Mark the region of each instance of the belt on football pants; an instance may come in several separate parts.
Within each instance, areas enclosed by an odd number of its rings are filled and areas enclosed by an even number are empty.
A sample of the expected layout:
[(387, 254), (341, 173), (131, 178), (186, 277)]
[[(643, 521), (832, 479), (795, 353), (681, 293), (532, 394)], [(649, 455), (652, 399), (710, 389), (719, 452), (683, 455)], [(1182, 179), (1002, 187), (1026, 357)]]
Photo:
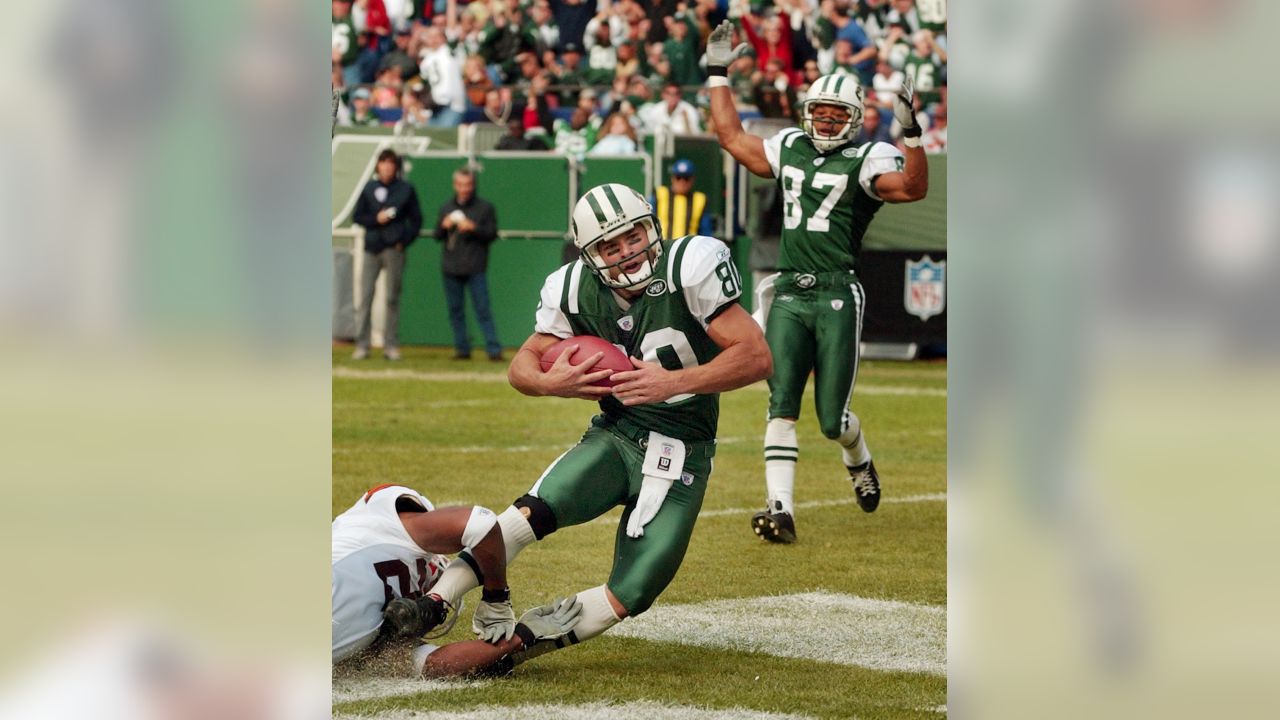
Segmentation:
[[(647, 448), (649, 431), (628, 420), (619, 418), (611, 418), (604, 415), (597, 415), (592, 418), (591, 422), (593, 426), (603, 429), (611, 429), (635, 443), (643, 449)], [(682, 441), (686, 448), (686, 455), (690, 457), (698, 457), (713, 458), (716, 451), (715, 441)]]
[(846, 288), (850, 285), (859, 282), (856, 274), (852, 271), (841, 271), (817, 273), (810, 273), (782, 271), (775, 282), (775, 292), (794, 292), (815, 289)]

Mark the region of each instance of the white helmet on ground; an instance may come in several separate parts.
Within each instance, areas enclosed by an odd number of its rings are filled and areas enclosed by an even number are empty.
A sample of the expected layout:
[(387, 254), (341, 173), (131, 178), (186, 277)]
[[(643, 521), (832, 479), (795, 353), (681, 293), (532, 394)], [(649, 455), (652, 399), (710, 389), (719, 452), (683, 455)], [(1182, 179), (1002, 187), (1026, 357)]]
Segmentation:
[[(572, 216), (572, 231), (574, 243), (581, 252), (583, 260), (608, 287), (632, 290), (643, 288), (652, 278), (655, 265), (662, 252), (660, 226), (651, 206), (643, 196), (625, 185), (610, 183), (591, 188), (576, 204)], [(624, 234), (639, 225), (647, 235), (649, 241), (643, 249), (610, 263), (599, 254), (599, 243)], [(644, 255), (640, 265), (628, 271), (622, 268), (634, 263), (640, 255)]]
[[(827, 152), (852, 139), (862, 125), (863, 119), (863, 89), (855, 76), (842, 74), (833, 74), (820, 77), (810, 86), (801, 107), (801, 128), (812, 140), (816, 148), (821, 152)], [(844, 108), (849, 112), (850, 120), (831, 135), (819, 135), (815, 129), (812, 112), (814, 107), (820, 105), (833, 105)]]

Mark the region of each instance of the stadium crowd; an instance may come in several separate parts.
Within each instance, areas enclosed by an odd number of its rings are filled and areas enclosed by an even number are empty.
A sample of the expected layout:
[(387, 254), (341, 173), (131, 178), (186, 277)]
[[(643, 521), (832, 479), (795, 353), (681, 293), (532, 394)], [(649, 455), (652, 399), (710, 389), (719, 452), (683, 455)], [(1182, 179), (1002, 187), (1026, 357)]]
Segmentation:
[(393, 125), (452, 127), (471, 122), (490, 122), (509, 128), (509, 147), (555, 150), (576, 155), (629, 153), (637, 150), (637, 132), (703, 133), (711, 131), (703, 58), (707, 34), (726, 17), (736, 22), (737, 42), (749, 43), (750, 51), (730, 68), (729, 77), (741, 118), (796, 119), (809, 84), (825, 73), (843, 73), (857, 78), (865, 91), (866, 121), (857, 142), (898, 139), (901, 131), (892, 114), (892, 99), (909, 74), (916, 88), (917, 111), (928, 152), (946, 152), (947, 56), (945, 0), (417, 0), (332, 0), (332, 81), (341, 98), (337, 123), (344, 126)]

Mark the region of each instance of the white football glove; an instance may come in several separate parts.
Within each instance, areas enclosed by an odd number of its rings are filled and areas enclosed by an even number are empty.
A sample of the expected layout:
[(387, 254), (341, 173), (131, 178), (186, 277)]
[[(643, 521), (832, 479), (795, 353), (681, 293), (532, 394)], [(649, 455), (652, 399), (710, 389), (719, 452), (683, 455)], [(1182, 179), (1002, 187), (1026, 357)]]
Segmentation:
[(733, 24), (730, 20), (725, 20), (711, 32), (708, 38), (705, 56), (707, 68), (726, 68), (748, 51), (748, 43), (742, 43), (735, 48), (732, 46)]
[(914, 107), (914, 86), (911, 74), (905, 74), (902, 90), (895, 95), (894, 106), (894, 114), (895, 118), (903, 130), (904, 135), (911, 137), (918, 137), (922, 133), (916, 118)]
[(629, 517), (626, 532), (628, 536), (634, 538), (643, 536), (644, 532), (643, 527), (656, 516), (674, 480), (666, 480), (649, 476), (644, 476), (636, 506)]
[(494, 643), (508, 639), (514, 634), (516, 621), (510, 600), (508, 591), (505, 599), (482, 600), (477, 607), (473, 617), (473, 630), (483, 641)]
[(520, 617), (519, 623), (527, 627), (538, 640), (554, 639), (566, 634), (575, 628), (581, 618), (582, 606), (575, 595), (565, 599), (558, 599), (549, 604), (530, 609)]

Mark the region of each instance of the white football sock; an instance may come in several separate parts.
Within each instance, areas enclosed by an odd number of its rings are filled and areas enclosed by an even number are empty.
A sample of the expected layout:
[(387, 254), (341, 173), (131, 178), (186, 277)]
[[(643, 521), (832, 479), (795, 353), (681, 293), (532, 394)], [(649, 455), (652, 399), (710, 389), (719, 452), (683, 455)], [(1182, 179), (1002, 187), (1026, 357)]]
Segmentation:
[[(468, 563), (460, 559), (455, 559), (446, 569), (437, 583), (431, 587), (430, 592), (436, 594), (456, 608), (460, 599), (469, 591), (479, 586), (480, 581)], [(505, 547), (507, 564), (510, 565), (518, 553), (536, 540), (533, 530), (518, 508), (511, 506), (498, 516), (498, 523), (501, 528)]]
[(871, 460), (871, 455), (862, 432), (860, 420), (852, 411), (846, 411), (847, 423), (845, 432), (835, 440), (843, 447), (842, 454), (845, 466), (853, 467), (865, 464)]
[(796, 464), (798, 457), (798, 445), (795, 421), (775, 417), (767, 422), (764, 444), (765, 468), (769, 512), (781, 511), (795, 515), (793, 500)]
[(608, 598), (606, 585), (602, 585), (578, 593), (577, 597), (583, 608), (578, 625), (574, 628), (573, 633), (580, 642), (599, 635), (611, 627), (621, 622), (621, 618), (617, 616)]

